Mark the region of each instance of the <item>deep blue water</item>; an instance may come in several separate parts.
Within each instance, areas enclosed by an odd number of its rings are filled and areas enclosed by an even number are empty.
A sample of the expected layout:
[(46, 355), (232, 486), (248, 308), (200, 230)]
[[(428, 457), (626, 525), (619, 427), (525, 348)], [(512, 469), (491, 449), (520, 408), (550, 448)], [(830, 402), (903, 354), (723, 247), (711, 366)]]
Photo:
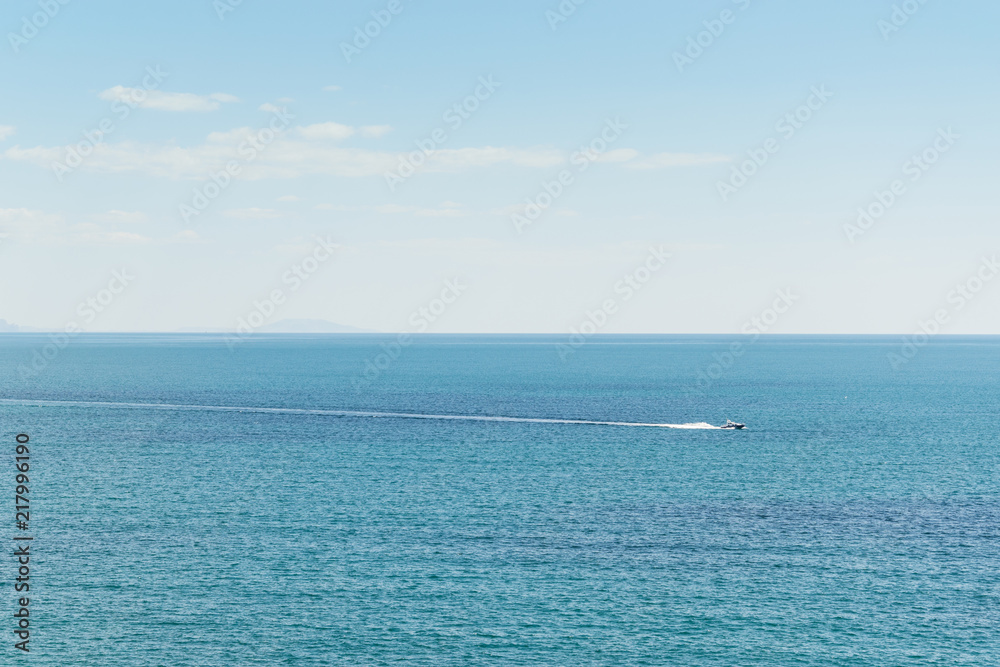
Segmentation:
[[(0, 597), (3, 664), (66, 665), (989, 665), (1000, 657), (1000, 337), (936, 338), (896, 371), (886, 357), (901, 348), (897, 337), (772, 337), (748, 344), (726, 369), (711, 366), (732, 340), (724, 337), (609, 337), (593, 340), (562, 361), (551, 337), (429, 337), (379, 360), (386, 337), (259, 337), (232, 348), (212, 336), (80, 336), (42, 364), (46, 336), (0, 335), (0, 426), (5, 542), (13, 544), (13, 436), (31, 435), (32, 631), (30, 661), (13, 655), (14, 559), (4, 556)], [(746, 431), (341, 416), (321, 414), (100, 406), (99, 402), (391, 412), (669, 423), (746, 421)], [(366, 360), (388, 366), (365, 379)]]

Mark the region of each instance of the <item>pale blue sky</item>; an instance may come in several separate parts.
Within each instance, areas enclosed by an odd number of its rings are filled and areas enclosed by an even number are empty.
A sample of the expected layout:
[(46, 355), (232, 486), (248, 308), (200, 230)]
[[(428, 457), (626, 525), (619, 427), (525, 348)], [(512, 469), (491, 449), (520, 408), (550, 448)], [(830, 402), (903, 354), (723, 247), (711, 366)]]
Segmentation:
[[(428, 329), (434, 332), (567, 332), (614, 293), (617, 282), (644, 264), (651, 246), (668, 248), (672, 259), (610, 318), (603, 332), (735, 332), (772, 303), (777, 289), (791, 289), (799, 298), (770, 330), (785, 333), (909, 332), (940, 308), (955, 308), (948, 295), (999, 250), (993, 164), (998, 151), (997, 3), (926, 1), (887, 38), (878, 25), (905, 3), (884, 0), (649, 2), (587, 0), (553, 30), (547, 12), (559, 10), (559, 0), (482, 3), (399, 0), (402, 10), (348, 63), (340, 47), (391, 3), (385, 0), (345, 3), (245, 0), (220, 20), (212, 0), (140, 3), (93, 0), (63, 4), (36, 34), (23, 23), (42, 11), (37, 1), (11, 0), (0, 9), (0, 251), (0, 318), (23, 325), (60, 328), (73, 320), (91, 330), (172, 330), (182, 327), (232, 327), (275, 288), (288, 297), (271, 318), (317, 318), (382, 331), (412, 330), (411, 315), (437, 297), (448, 279), (460, 278), (468, 287)], [(999, 279), (950, 317), (946, 333), (1000, 333)], [(448, 135), (431, 161), (391, 192), (383, 175), (439, 127)], [(566, 169), (573, 179), (551, 207), (518, 234), (510, 216)], [(179, 209), (230, 159), (239, 160), (240, 173), (201, 214), (185, 220)], [(60, 181), (51, 165), (106, 118), (115, 125), (93, 154)], [(844, 228), (898, 178), (907, 189), (876, 224), (849, 243)], [(771, 137), (780, 149), (725, 202), (717, 185)], [(313, 251), (316, 235), (335, 240), (340, 249), (294, 292), (283, 276)], [(89, 324), (77, 310), (124, 267), (136, 278)], [(285, 108), (295, 119), (251, 160), (237, 152), (240, 142), (272, 121), (274, 108)], [(947, 128), (960, 137), (914, 182), (903, 168)], [(726, 10), (731, 23), (681, 72), (674, 56)], [(627, 128), (581, 173), (572, 156), (616, 119)], [(789, 138), (775, 124), (809, 100), (813, 86), (833, 93)], [(500, 85), (456, 128), (443, 115), (490, 77)], [(121, 102), (156, 67), (167, 75), (125, 119)]]

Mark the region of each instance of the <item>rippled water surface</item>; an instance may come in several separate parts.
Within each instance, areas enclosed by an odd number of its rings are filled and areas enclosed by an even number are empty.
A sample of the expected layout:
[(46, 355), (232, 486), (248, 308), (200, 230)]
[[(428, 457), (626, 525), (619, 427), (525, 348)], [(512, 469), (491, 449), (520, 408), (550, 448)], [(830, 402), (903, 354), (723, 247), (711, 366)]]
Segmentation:
[[(431, 337), (381, 359), (385, 339), (366, 337), (261, 337), (234, 347), (210, 336), (82, 336), (40, 364), (46, 336), (0, 335), (0, 430), (9, 462), (17, 432), (31, 435), (32, 630), (30, 659), (1, 664), (70, 665), (613, 665), (988, 665), (1000, 657), (1000, 338), (938, 338), (897, 371), (886, 358), (901, 346), (898, 338), (769, 338), (747, 343), (740, 357), (726, 358), (730, 339), (705, 337), (610, 337), (590, 342), (562, 361), (551, 337)], [(13, 610), (13, 560), (4, 558), (1, 606)], [(722, 424), (728, 418), (748, 424), (744, 431), (636, 426)], [(3, 651), (11, 657), (13, 618), (5, 612)], [(4, 493), (13, 520), (13, 472)], [(17, 530), (3, 522), (7, 544)]]

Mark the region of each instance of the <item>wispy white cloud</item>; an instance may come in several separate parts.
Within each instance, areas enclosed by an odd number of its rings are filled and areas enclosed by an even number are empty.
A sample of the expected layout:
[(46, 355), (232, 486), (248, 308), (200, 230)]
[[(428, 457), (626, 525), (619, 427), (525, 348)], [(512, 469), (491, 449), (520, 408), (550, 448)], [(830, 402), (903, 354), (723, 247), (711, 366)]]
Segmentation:
[(634, 149), (615, 149), (610, 150), (591, 158), (592, 161), (606, 163), (618, 163), (627, 162), (636, 158), (640, 153)]
[[(348, 177), (380, 176), (398, 166), (403, 154), (331, 145), (332, 142), (355, 134), (353, 127), (331, 122), (290, 129), (261, 150), (254, 160), (246, 165), (241, 177), (248, 180), (271, 178), (287, 179), (309, 174), (318, 174)], [(245, 127), (227, 131), (211, 133), (203, 144), (184, 148), (173, 143), (159, 144), (131, 142), (103, 143), (96, 146), (81, 168), (102, 173), (137, 172), (173, 179), (205, 179), (210, 172), (221, 168), (229, 161), (239, 157), (237, 146), (258, 132), (255, 128)], [(479, 148), (444, 149), (432, 155), (421, 169), (428, 172), (457, 172), (469, 169), (504, 164), (529, 167), (550, 167), (564, 163), (567, 157), (558, 150), (546, 148), (519, 149), (486, 146)], [(29, 162), (48, 169), (54, 161), (63, 159), (67, 147), (45, 147), (23, 148), (15, 146), (0, 154), (6, 159)]]
[(52, 214), (37, 210), (22, 208), (0, 209), (0, 231), (10, 236), (17, 237), (23, 237), (35, 233), (49, 233), (55, 231), (63, 221), (63, 216), (56, 214)]
[(15, 128), (12, 126), (0, 125), (0, 141), (4, 140), (15, 133)]
[(239, 209), (231, 209), (224, 212), (224, 216), (240, 219), (273, 219), (282, 217), (281, 213), (275, 210), (271, 209), (252, 207)]
[(63, 215), (34, 209), (18, 208), (14, 209), (0, 209), (0, 237), (21, 243), (48, 246), (168, 244), (201, 242), (199, 235), (194, 230), (185, 230), (171, 236), (156, 238), (120, 228), (111, 228), (99, 223), (106, 215), (111, 223), (121, 222), (123, 218), (117, 214), (124, 214), (127, 219), (138, 219), (138, 215), (145, 219), (145, 215), (116, 211), (89, 216), (89, 221), (75, 223), (66, 219)]
[(629, 168), (636, 169), (655, 169), (696, 166), (729, 162), (733, 159), (729, 156), (707, 153), (669, 153), (665, 152), (651, 155), (625, 165)]
[(137, 211), (131, 211), (111, 210), (104, 213), (96, 214), (90, 216), (91, 219), (97, 222), (111, 224), (134, 224), (146, 222), (147, 218), (145, 213)]
[(330, 92), (334, 92), (341, 91), (343, 87), (336, 85), (328, 85), (323, 88), (324, 91)]
[(353, 206), (343, 205), (336, 205), (327, 203), (314, 206), (313, 210), (326, 211), (351, 212), (371, 212), (388, 215), (403, 214), (411, 214), (418, 217), (465, 217), (473, 213), (461, 204), (450, 201), (445, 201), (435, 208), (430, 208), (410, 205), (390, 204)]
[(418, 217), (464, 217), (470, 213), (460, 207), (447, 206), (443, 205), (437, 208), (426, 208), (414, 206), (389, 205), (380, 205), (372, 207), (375, 212), (386, 214), (401, 214), (410, 213)]
[[(281, 134), (246, 163), (240, 177), (249, 180), (294, 178), (313, 174), (346, 177), (364, 177), (381, 176), (397, 168), (405, 154), (386, 151), (347, 147), (336, 144), (353, 136), (380, 136), (389, 130), (388, 126), (363, 126), (359, 128), (331, 121), (292, 128)], [(202, 179), (231, 160), (240, 158), (238, 146), (257, 134), (258, 128), (244, 127), (209, 134), (202, 144), (184, 147), (173, 143), (105, 142), (96, 146), (81, 168), (102, 173), (137, 172), (172, 179)], [(438, 150), (428, 158), (420, 171), (453, 173), (505, 164), (528, 168), (545, 169), (565, 164), (569, 157), (566, 152), (549, 147), (523, 148), (485, 146)], [(731, 161), (729, 156), (706, 153), (662, 153), (644, 156), (634, 149), (616, 149), (591, 158), (600, 162), (613, 163), (632, 169), (656, 169), (697, 166)], [(65, 155), (67, 147), (44, 147), (24, 148), (15, 145), (0, 154), (4, 159), (28, 162), (47, 168)]]
[(135, 233), (116, 230), (107, 230), (92, 222), (69, 224), (62, 215), (24, 208), (17, 209), (0, 209), (0, 232), (15, 240), (24, 243), (37, 243), (49, 245), (61, 245), (94, 244), (103, 245), (145, 243), (152, 239)]
[(363, 137), (376, 138), (380, 138), (391, 131), (393, 127), (386, 125), (373, 125), (369, 126), (363, 126), (360, 128), (360, 132)]
[(565, 156), (560, 150), (545, 148), (522, 149), (487, 146), (480, 148), (447, 149), (439, 151), (428, 160), (427, 169), (441, 171), (460, 171), (469, 167), (484, 167), (504, 163), (509, 163), (519, 166), (543, 168), (556, 166), (565, 162)]
[(71, 227), (69, 239), (73, 242), (83, 244), (109, 245), (128, 244), (144, 244), (152, 242), (152, 238), (137, 233), (118, 230), (107, 230), (95, 224), (89, 223), (82, 223)]
[[(300, 258), (309, 254), (316, 248), (316, 242), (315, 237), (298, 235), (288, 239), (283, 242), (273, 246), (274, 250), (282, 254), (291, 258)], [(327, 241), (324, 245), (339, 251), (349, 247), (339, 243), (330, 243), (327, 236)]]
[(342, 140), (353, 136), (356, 132), (355, 128), (334, 122), (326, 122), (297, 128), (297, 133), (303, 138), (309, 140)]
[(195, 230), (182, 230), (175, 235), (170, 241), (178, 243), (198, 243), (203, 241), (200, 236)]
[(294, 99), (285, 97), (276, 100), (277, 104), (267, 103), (261, 104), (258, 108), (258, 110), (275, 114), (283, 113), (288, 105), (294, 102)]
[(175, 93), (156, 90), (148, 90), (125, 87), (119, 85), (101, 92), (99, 96), (102, 100), (124, 102), (143, 108), (166, 111), (183, 112), (205, 112), (218, 110), (222, 103), (234, 103), (240, 101), (235, 96), (223, 93), (216, 93), (208, 95), (200, 95), (189, 93)]
[[(506, 218), (514, 214), (524, 214), (526, 207), (526, 203), (517, 203), (492, 209), (488, 212), (492, 215), (501, 216)], [(578, 212), (572, 209), (559, 207), (552, 207), (546, 211), (547, 214), (551, 213), (553, 215), (569, 217), (579, 215)]]

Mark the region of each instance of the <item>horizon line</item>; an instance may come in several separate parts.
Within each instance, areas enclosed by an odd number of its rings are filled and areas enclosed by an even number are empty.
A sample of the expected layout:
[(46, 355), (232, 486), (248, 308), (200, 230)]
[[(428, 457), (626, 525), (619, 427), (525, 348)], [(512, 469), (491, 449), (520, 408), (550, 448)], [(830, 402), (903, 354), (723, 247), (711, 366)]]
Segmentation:
[[(112, 330), (78, 331), (68, 335), (64, 330), (52, 329), (37, 329), (30, 331), (0, 331), (0, 335), (39, 335), (62, 334), (74, 337), (82, 335), (134, 335), (138, 334), (192, 336), (214, 336), (218, 337), (237, 336), (244, 340), (256, 337), (301, 336), (369, 336), (373, 337), (400, 336), (421, 337), (442, 336), (571, 336), (573, 332), (425, 332), (418, 333), (402, 331), (398, 332), (365, 331), (351, 332), (255, 332), (246, 336), (233, 331), (126, 330)], [(915, 332), (783, 332), (779, 333), (761, 332), (752, 333), (732, 332), (621, 332), (617, 333), (597, 333), (586, 335), (587, 339), (621, 336), (720, 336), (752, 338), (757, 337), (826, 336), (914, 336)], [(995, 333), (948, 333), (934, 334), (928, 338), (973, 337), (1000, 337), (1000, 332)]]

